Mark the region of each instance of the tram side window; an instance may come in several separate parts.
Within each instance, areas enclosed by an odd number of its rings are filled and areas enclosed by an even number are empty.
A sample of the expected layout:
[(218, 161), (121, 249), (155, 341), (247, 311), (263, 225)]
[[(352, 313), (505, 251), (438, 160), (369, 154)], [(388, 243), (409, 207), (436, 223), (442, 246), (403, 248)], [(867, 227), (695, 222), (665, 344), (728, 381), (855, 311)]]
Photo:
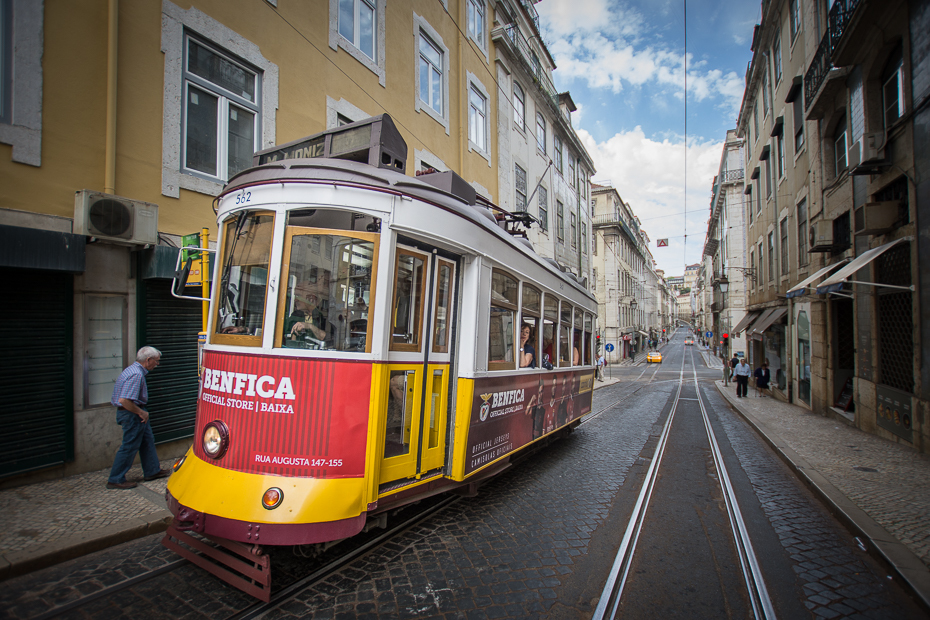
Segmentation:
[[(541, 293), (533, 287), (523, 284), (521, 314), (522, 319), (520, 344), (522, 349), (519, 359), (521, 368), (536, 368), (540, 365), (538, 351), (540, 351), (539, 343), (541, 308)], [(527, 338), (524, 344), (524, 335), (526, 331)]]
[(449, 332), (454, 265), (446, 261), (439, 259), (436, 277), (436, 297), (435, 301), (432, 346), (432, 352), (437, 353), (449, 353)]
[[(282, 281), (286, 283), (279, 306), (279, 316), (276, 346), (316, 350), (353, 351), (370, 351), (369, 307), (372, 301), (372, 283), (374, 259), (376, 253), (375, 240), (297, 227), (288, 227)], [(353, 233), (370, 237), (364, 233)]]
[(571, 366), (572, 356), (570, 347), (572, 326), (572, 306), (562, 301), (560, 314), (559, 329), (559, 367)]
[(573, 338), (572, 363), (573, 366), (581, 365), (582, 361), (582, 354), (584, 349), (583, 336), (583, 314), (581, 310), (576, 308), (574, 315), (574, 328), (572, 338)]
[(516, 313), (518, 305), (518, 281), (502, 271), (495, 269), (492, 273), (488, 353), (489, 370), (505, 370), (514, 369), (516, 365), (514, 351)]
[(421, 255), (398, 249), (395, 267), (395, 282), (394, 299), (392, 307), (392, 333), (391, 350), (419, 351), (421, 344), (423, 294), (426, 262)]
[(593, 349), (593, 318), (591, 314), (586, 313), (584, 316), (584, 335), (583, 339), (584, 343), (583, 358), (583, 365), (592, 365), (593, 363), (592, 355)]
[[(556, 354), (556, 334), (558, 322), (559, 302), (558, 298), (547, 293), (544, 298), (544, 313), (543, 317), (542, 350), (541, 365), (551, 370), (552, 366), (557, 361)], [(544, 365), (549, 363), (549, 367)]]
[(214, 341), (247, 346), (260, 346), (263, 325), (270, 253), (274, 221), (274, 215), (244, 211), (238, 213), (225, 223), (221, 276), (214, 320)]

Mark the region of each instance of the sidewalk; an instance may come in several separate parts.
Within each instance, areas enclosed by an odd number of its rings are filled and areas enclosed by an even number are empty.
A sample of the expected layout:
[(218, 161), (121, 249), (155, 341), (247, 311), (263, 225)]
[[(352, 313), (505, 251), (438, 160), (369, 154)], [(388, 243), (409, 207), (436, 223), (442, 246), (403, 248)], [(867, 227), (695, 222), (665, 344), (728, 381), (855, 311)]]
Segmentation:
[[(144, 536), (164, 531), (172, 518), (164, 500), (167, 478), (143, 483), (141, 466), (135, 465), (127, 475), (127, 480), (139, 482), (138, 486), (130, 490), (113, 490), (105, 488), (109, 469), (4, 490), (0, 491), (0, 518), (9, 525), (0, 541), (0, 580), (20, 575)], [(172, 458), (161, 463), (165, 469), (174, 465)]]
[(864, 432), (841, 421), (813, 414), (804, 408), (767, 397), (757, 397), (752, 387), (747, 398), (736, 398), (734, 383), (726, 388), (722, 380), (715, 382), (718, 389), (734, 408), (757, 430), (782, 458), (848, 528), (868, 543), (870, 553), (887, 563), (892, 571), (909, 587), (926, 608), (930, 609), (930, 459), (912, 449)]

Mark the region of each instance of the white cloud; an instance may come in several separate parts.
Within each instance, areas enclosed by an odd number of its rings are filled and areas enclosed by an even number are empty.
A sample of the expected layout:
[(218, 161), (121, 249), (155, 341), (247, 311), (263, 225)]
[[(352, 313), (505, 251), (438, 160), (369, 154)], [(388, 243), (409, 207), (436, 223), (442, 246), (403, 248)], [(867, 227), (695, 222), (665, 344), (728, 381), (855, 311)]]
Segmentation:
[[(604, 0), (552, 0), (538, 4), (549, 49), (556, 63), (559, 80), (568, 83), (574, 80), (586, 80), (590, 87), (608, 89), (615, 93), (621, 92), (627, 85), (635, 87), (654, 84), (674, 97), (681, 98), (684, 88), (684, 56), (680, 51), (669, 49), (661, 38), (653, 36), (644, 17), (635, 11), (626, 9), (616, 3), (609, 4)], [(696, 101), (720, 99), (721, 105), (737, 115), (743, 93), (743, 78), (732, 71), (725, 73), (717, 69), (708, 69), (706, 60), (696, 61), (689, 53), (688, 64), (688, 94)]]
[[(599, 144), (585, 129), (578, 130), (579, 137), (594, 161), (597, 172), (593, 181), (609, 181), (642, 222), (642, 226), (652, 241), (650, 249), (659, 266), (669, 275), (683, 274), (684, 264), (699, 262), (705, 235), (713, 178), (718, 170), (724, 143), (717, 141), (699, 142), (691, 140), (687, 147), (687, 229), (685, 225), (685, 184), (686, 150), (684, 142), (679, 136), (658, 141), (647, 138), (639, 126), (628, 132), (617, 134)], [(669, 248), (655, 248), (655, 239), (669, 238)], [(687, 246), (682, 238), (687, 230)]]

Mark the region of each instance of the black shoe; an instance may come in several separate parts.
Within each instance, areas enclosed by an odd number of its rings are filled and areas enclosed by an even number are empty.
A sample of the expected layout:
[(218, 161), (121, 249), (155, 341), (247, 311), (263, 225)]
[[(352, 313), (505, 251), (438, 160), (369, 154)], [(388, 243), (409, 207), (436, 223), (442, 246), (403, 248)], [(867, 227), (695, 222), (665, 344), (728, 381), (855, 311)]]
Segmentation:
[(153, 475), (144, 477), (144, 481), (152, 481), (154, 480), (168, 477), (172, 472), (168, 469), (160, 469), (160, 471)]
[(126, 481), (126, 482), (119, 483), (107, 482), (106, 487), (108, 489), (131, 489), (137, 487), (137, 483), (133, 482)]

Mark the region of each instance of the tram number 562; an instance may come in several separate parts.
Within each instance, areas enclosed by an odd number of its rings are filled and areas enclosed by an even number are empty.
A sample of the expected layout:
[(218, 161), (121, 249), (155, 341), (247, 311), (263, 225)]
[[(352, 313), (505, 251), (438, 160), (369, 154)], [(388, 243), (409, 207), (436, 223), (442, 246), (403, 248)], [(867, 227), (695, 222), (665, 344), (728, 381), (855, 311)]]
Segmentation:
[(236, 205), (249, 203), (251, 200), (251, 191), (243, 191), (236, 195)]

